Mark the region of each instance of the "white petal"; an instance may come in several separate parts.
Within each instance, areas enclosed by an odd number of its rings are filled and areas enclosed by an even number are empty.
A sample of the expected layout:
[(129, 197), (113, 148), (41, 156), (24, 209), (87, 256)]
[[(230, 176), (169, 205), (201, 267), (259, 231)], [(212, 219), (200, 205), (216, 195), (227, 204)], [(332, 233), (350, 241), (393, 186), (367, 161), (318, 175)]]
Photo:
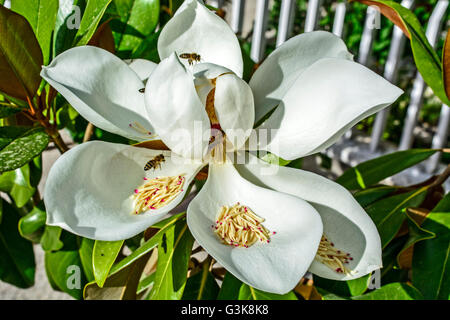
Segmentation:
[(296, 196), (309, 202), (319, 213), (322, 219), (325, 233), (329, 239), (334, 242), (336, 247), (351, 254), (353, 258), (348, 267), (356, 272), (350, 276), (341, 273), (337, 273), (315, 260), (310, 267), (310, 271), (322, 277), (339, 280), (347, 280), (361, 277), (382, 266), (381, 253), (381, 241), (375, 225), (368, 215), (348, 191), (338, 184), (314, 173), (292, 168), (270, 165), (250, 155), (250, 162), (246, 164), (237, 164), (236, 168), (242, 176), (257, 185)]
[(278, 129), (270, 137), (268, 146), (259, 146), (285, 159), (290, 160), (318, 152), (326, 148), (335, 142), (350, 128), (362, 119), (390, 105), (401, 95), (403, 91), (362, 65), (347, 60), (327, 58), (320, 60), (305, 70), (296, 80), (289, 91), (283, 97), (279, 106), (273, 113), (260, 127), (266, 129)]
[[(208, 9), (201, 3), (196, 0), (186, 0), (179, 9), (174, 17), (166, 24), (161, 33), (158, 40), (158, 51), (161, 59), (164, 59), (174, 52), (178, 54), (187, 53), (198, 53), (201, 57), (201, 62), (209, 62), (221, 65), (234, 71), (238, 76), (242, 76), (243, 68), (243, 62), (240, 47), (237, 38), (227, 23), (213, 12)], [(188, 64), (187, 60), (183, 59), (183, 63)]]
[(254, 121), (254, 103), (252, 91), (246, 82), (233, 74), (225, 74), (216, 78), (216, 83), (214, 103), (216, 115), (222, 128), (233, 145), (236, 149), (240, 149), (244, 144), (251, 133)]
[(215, 88), (214, 80), (221, 75), (229, 73), (235, 74), (232, 71), (224, 67), (215, 64), (209, 63), (201, 63), (194, 65), (193, 70), (195, 87), (198, 95), (203, 105), (206, 106), (206, 100), (208, 95), (213, 88)]
[[(127, 64), (106, 50), (90, 46), (82, 46), (67, 50), (55, 58), (50, 65), (42, 69), (41, 76), (53, 87), (64, 96), (71, 105), (85, 118), (96, 126), (107, 131), (135, 140), (141, 141), (150, 140), (153, 129), (145, 114), (144, 95), (138, 91), (145, 86), (133, 70), (129, 68)], [(137, 127), (143, 127), (137, 131), (134, 123), (138, 123)], [(134, 124), (134, 128), (129, 125)]]
[(125, 60), (125, 61), (128, 65), (139, 77), (142, 81), (146, 81), (154, 70), (156, 68), (157, 64), (149, 60), (143, 59), (133, 59), (129, 60)]
[[(269, 292), (284, 294), (293, 288), (305, 273), (315, 255), (322, 232), (322, 224), (319, 216), (312, 206), (297, 197), (261, 188), (243, 179), (230, 164), (210, 165), (208, 180), (200, 192), (189, 205), (187, 213), (187, 222), (191, 232), (200, 245), (216, 260), (237, 278), (255, 288)], [(238, 202), (248, 207), (259, 216), (265, 219), (264, 226), (276, 234), (271, 237), (270, 243), (256, 243), (248, 248), (236, 247), (222, 244), (212, 228), (221, 207), (234, 205)]]
[(210, 135), (210, 124), (209, 119), (203, 105), (200, 100), (195, 89), (192, 75), (179, 60), (174, 53), (170, 57), (162, 61), (153, 72), (147, 83), (145, 93), (145, 99), (147, 112), (157, 133), (164, 143), (174, 152), (182, 156), (187, 157), (200, 159), (206, 152)]
[(304, 70), (317, 61), (323, 58), (338, 58), (352, 60), (352, 55), (348, 52), (345, 44), (342, 39), (329, 32), (319, 31), (304, 33), (291, 38), (280, 46), (266, 58), (260, 67), (256, 70), (251, 79), (250, 84), (255, 96), (256, 116), (256, 123), (274, 107), (277, 105)]
[[(112, 241), (129, 238), (143, 231), (148, 227), (166, 217), (168, 212), (176, 206), (184, 197), (188, 185), (202, 167), (201, 163), (180, 158), (166, 151), (153, 150), (97, 141), (93, 141), (76, 146), (62, 155), (51, 168), (45, 188), (45, 202), (47, 213), (47, 224), (59, 226), (78, 235), (92, 239)], [(134, 212), (132, 194), (144, 182), (143, 177), (150, 178), (185, 174), (186, 180), (184, 190), (171, 202), (166, 206), (156, 210), (150, 210), (137, 215)], [(144, 171), (145, 164), (156, 155), (161, 153), (165, 155), (165, 161), (160, 169)]]

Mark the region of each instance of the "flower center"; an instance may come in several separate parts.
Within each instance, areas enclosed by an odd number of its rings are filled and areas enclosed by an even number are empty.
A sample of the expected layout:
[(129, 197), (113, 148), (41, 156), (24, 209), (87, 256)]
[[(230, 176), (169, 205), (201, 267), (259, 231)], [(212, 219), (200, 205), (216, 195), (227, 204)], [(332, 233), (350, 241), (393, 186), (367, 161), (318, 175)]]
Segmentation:
[(134, 213), (139, 214), (148, 210), (155, 210), (167, 205), (174, 199), (176, 198), (179, 193), (183, 191), (183, 187), (185, 180), (184, 174), (182, 175), (148, 179), (149, 178), (144, 178), (145, 182), (137, 189), (134, 190)]
[(129, 127), (133, 129), (139, 133), (152, 136), (152, 133), (146, 129), (145, 128), (143, 125), (136, 121), (134, 122), (129, 124)]
[(351, 270), (346, 267), (345, 264), (348, 264), (350, 260), (354, 260), (353, 259), (350, 254), (342, 251), (335, 248), (333, 241), (332, 243), (323, 233), (320, 243), (318, 251), (315, 258), (322, 263), (331, 269), (338, 273), (351, 274)]
[[(231, 207), (223, 206), (221, 208), (215, 225), (212, 226), (215, 230), (216, 235), (221, 239), (222, 243), (236, 247), (243, 247), (248, 248), (258, 241), (266, 243), (270, 243), (270, 231), (262, 225), (265, 220), (257, 215), (250, 209), (246, 206), (241, 205), (239, 202)], [(277, 232), (272, 232), (273, 236)]]

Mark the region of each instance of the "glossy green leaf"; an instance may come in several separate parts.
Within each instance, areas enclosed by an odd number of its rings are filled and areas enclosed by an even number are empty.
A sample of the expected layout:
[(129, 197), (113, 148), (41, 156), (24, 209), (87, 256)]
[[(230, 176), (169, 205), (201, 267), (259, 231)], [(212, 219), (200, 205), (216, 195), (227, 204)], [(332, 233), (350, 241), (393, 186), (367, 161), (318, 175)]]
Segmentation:
[(18, 227), (20, 235), (25, 238), (34, 242), (39, 242), (44, 231), (46, 220), (46, 214), (45, 210), (43, 210), (42, 206), (35, 206), (26, 216), (22, 217), (19, 221)]
[(30, 25), (26, 19), (20, 15), (0, 5), (0, 75), (0, 90), (8, 95), (25, 101), (27, 96), (31, 98), (35, 95), (41, 81), (40, 73), (43, 62), (43, 56), (38, 42)]
[(184, 291), (182, 298), (184, 300), (214, 300), (216, 299), (220, 289), (214, 277), (210, 271), (209, 273), (208, 267), (204, 267), (201, 272), (199, 272), (189, 278), (188, 279)]
[(40, 242), (42, 247), (44, 251), (56, 251), (62, 248), (64, 244), (63, 243), (60, 239), (62, 233), (62, 229), (60, 227), (54, 226), (46, 225), (44, 233), (41, 238)]
[(434, 233), (435, 238), (419, 242), (415, 245), (412, 266), (412, 284), (419, 289), (426, 299), (441, 299), (446, 300), (450, 299), (450, 263), (449, 259), (450, 245), (450, 194), (449, 192), (427, 216), (425, 220), (422, 224), (422, 228)]
[(419, 300), (423, 299), (423, 298), (419, 291), (413, 287), (405, 283), (391, 283), (364, 295), (358, 296), (351, 298), (354, 300)]
[(137, 289), (137, 293), (138, 295), (144, 292), (154, 284), (155, 274), (154, 272), (147, 276), (145, 277), (141, 280), (140, 281)]
[(94, 245), (95, 241), (90, 239), (84, 238), (83, 238), (80, 245), (79, 252), (80, 258), (85, 276), (86, 276), (87, 281), (93, 281), (94, 279), (93, 266), (92, 260), (93, 262), (93, 253)]
[(101, 241), (97, 240), (94, 245), (93, 252), (93, 257), (92, 261), (94, 275), (97, 285), (102, 288), (105, 281), (114, 262), (119, 254), (124, 242), (123, 240), (115, 241)]
[(0, 102), (0, 119), (9, 117), (10, 116), (20, 112), (25, 110), (17, 106), (6, 104), (8, 103), (2, 104), (4, 103)]
[(218, 297), (219, 300), (237, 300), (239, 296), (239, 292), (241, 287), (243, 283), (233, 275), (229, 272), (227, 272), (222, 283), (222, 284)]
[(122, 55), (126, 52), (132, 53), (134, 51), (138, 48), (144, 39), (152, 33), (157, 25), (159, 17), (159, 0), (112, 0), (121, 19), (113, 20), (111, 24), (116, 41), (119, 55)]
[(31, 184), (30, 179), (30, 168), (28, 164), (22, 167), (12, 171), (5, 172), (0, 175), (0, 190), (9, 194), (12, 198), (17, 207), (20, 208), (27, 204), (31, 197), (32, 197), (36, 190)]
[(49, 60), (51, 43), (52, 34), (55, 23), (58, 7), (58, 0), (29, 0), (25, 1), (11, 1), (11, 10), (25, 17), (30, 24), (40, 45), (43, 54), (44, 64), (47, 64)]
[(2, 202), (2, 217), (0, 227), (0, 279), (5, 282), (9, 283), (21, 288), (28, 288), (34, 284), (35, 268), (35, 264), (33, 248), (31, 242), (21, 237), (17, 228), (19, 220), (19, 215), (12, 206), (0, 198), (0, 202)]
[(400, 151), (385, 155), (362, 163), (344, 172), (336, 181), (338, 183), (350, 190), (363, 189), (375, 184), (384, 179), (425, 160), (437, 152), (437, 150), (429, 149), (408, 149), (410, 150)]
[(355, 279), (347, 281), (337, 281), (319, 277), (315, 275), (314, 278), (314, 285), (319, 288), (333, 294), (343, 297), (348, 297), (361, 295), (367, 290), (371, 273), (362, 277)]
[(262, 291), (251, 287), (245, 284), (243, 284), (240, 289), (238, 299), (241, 300), (298, 300), (294, 292), (290, 292), (286, 294), (282, 295), (275, 294)]
[(94, 280), (85, 286), (83, 295), (86, 300), (136, 300), (139, 283), (142, 273), (151, 253), (148, 253), (135, 260), (130, 264), (116, 273), (109, 276), (101, 289)]
[[(36, 127), (30, 129), (10, 142), (6, 146), (2, 146), (0, 152), (0, 172), (13, 170), (21, 167), (38, 155), (46, 148), (49, 142), (49, 137), (42, 127)], [(2, 132), (4, 127), (0, 128), (0, 136), (2, 136)]]
[(72, 47), (72, 44), (74, 40), (78, 30), (77, 26), (81, 23), (82, 14), (86, 5), (86, 0), (59, 0), (59, 6), (56, 19), (55, 26), (53, 34), (53, 44), (52, 53), (53, 57), (55, 57), (64, 51)]
[(167, 229), (162, 237), (158, 246), (158, 258), (157, 267), (155, 275), (155, 281), (149, 297), (152, 300), (176, 300), (181, 298), (186, 283), (189, 259), (194, 240), (187, 227), (185, 220), (181, 220)]
[(419, 21), (412, 11), (404, 7), (399, 3), (393, 1), (379, 0), (353, 0), (369, 5), (375, 5), (379, 7), (384, 15), (399, 26), (406, 34), (409, 37), (415, 63), (424, 80), (441, 100), (445, 104), (450, 105), (450, 101), (446, 94), (442, 76), (442, 65), (439, 57), (428, 41), (424, 31)]
[(427, 193), (427, 188), (426, 187), (409, 192), (400, 194), (385, 198), (370, 205), (365, 209), (374, 222), (377, 228), (381, 238), (382, 247), (385, 248), (397, 233), (406, 217), (404, 210), (408, 207), (418, 207), (423, 201)]
[(386, 197), (396, 191), (397, 189), (396, 187), (386, 186), (381, 186), (379, 187), (370, 188), (362, 190), (361, 190), (355, 193), (354, 196), (355, 198), (362, 207), (365, 207), (379, 200)]
[(87, 4), (84, 12), (81, 21), (80, 27), (75, 37), (74, 44), (78, 46), (86, 45), (89, 41), (93, 35), (111, 0), (87, 0)]
[(67, 293), (76, 299), (82, 299), (82, 290), (86, 282), (86, 278), (83, 269), (82, 263), (79, 252), (79, 244), (76, 236), (66, 232), (62, 238), (63, 244), (62, 250), (56, 251), (45, 251), (45, 262), (47, 277), (51, 279), (51, 283), (56, 286), (62, 291)]

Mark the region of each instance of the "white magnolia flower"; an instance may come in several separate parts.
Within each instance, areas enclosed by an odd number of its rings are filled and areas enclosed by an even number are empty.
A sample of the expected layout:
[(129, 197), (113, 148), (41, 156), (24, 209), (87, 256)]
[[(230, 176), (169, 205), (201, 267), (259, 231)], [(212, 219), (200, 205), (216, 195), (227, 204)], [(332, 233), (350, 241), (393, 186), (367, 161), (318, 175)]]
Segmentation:
[[(354, 63), (344, 44), (338, 37), (326, 32), (311, 32), (294, 37), (275, 50), (257, 70), (248, 85), (241, 79), (243, 63), (237, 39), (228, 26), (217, 16), (196, 0), (187, 0), (161, 32), (157, 48), (163, 62), (158, 65), (140, 59), (127, 64), (108, 52), (94, 47), (81, 47), (68, 50), (43, 69), (42, 76), (65, 97), (80, 114), (98, 127), (143, 142), (157, 135), (172, 151), (156, 150), (96, 141), (82, 144), (63, 154), (50, 170), (45, 191), (48, 224), (55, 225), (87, 238), (103, 240), (117, 240), (132, 237), (163, 218), (184, 198), (188, 186), (203, 167), (209, 164), (208, 181), (187, 208), (187, 224), (196, 241), (224, 267), (242, 281), (261, 290), (282, 294), (292, 289), (307, 270), (323, 277), (340, 280), (357, 278), (381, 267), (381, 244), (375, 225), (349, 192), (337, 184), (315, 174), (301, 170), (270, 165), (242, 150), (255, 123), (262, 122), (258, 129), (275, 129), (264, 143), (259, 142), (258, 149), (272, 152), (285, 159), (294, 159), (323, 150), (334, 142), (349, 128), (361, 119), (380, 110), (395, 101), (402, 91), (362, 65)], [(245, 155), (251, 160), (241, 164), (233, 164), (223, 158), (223, 149), (239, 156)], [(196, 54), (194, 61), (182, 58), (183, 54)], [(145, 95), (141, 93), (146, 77)], [(146, 164), (156, 168), (145, 171)], [(223, 134), (211, 137), (213, 131)]]

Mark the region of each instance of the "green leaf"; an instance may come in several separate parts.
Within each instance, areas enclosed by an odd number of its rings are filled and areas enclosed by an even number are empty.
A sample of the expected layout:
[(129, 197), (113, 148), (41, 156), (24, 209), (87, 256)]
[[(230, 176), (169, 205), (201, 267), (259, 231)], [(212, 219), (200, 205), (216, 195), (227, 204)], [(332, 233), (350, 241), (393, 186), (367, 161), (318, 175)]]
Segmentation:
[(359, 191), (354, 194), (355, 198), (362, 207), (365, 207), (377, 201), (382, 199), (396, 191), (399, 188), (388, 186), (381, 186), (379, 187), (371, 188)]
[(423, 298), (419, 291), (413, 287), (405, 283), (390, 283), (378, 289), (364, 295), (352, 297), (353, 300), (419, 300), (423, 299)]
[(4, 104), (0, 102), (0, 119), (9, 117), (10, 116), (20, 112), (24, 110), (24, 109), (14, 105)]
[(26, 100), (27, 96), (31, 99), (35, 94), (41, 82), (40, 71), (43, 64), (43, 56), (38, 42), (28, 21), (20, 15), (0, 5), (0, 75), (0, 90), (8, 95), (22, 100)]
[(41, 205), (34, 207), (31, 212), (29, 212), (26, 216), (22, 217), (19, 221), (18, 227), (20, 235), (25, 238), (34, 242), (39, 242), (44, 231), (46, 220), (46, 213), (41, 203)]
[(450, 263), (449, 259), (450, 245), (450, 193), (448, 193), (428, 215), (422, 224), (422, 228), (434, 233), (437, 237), (420, 242), (415, 245), (414, 250), (412, 267), (412, 282), (422, 293), (426, 299), (441, 299), (446, 300), (450, 299)]
[(0, 198), (0, 202), (2, 203), (2, 217), (0, 227), (0, 279), (5, 282), (9, 283), (21, 288), (28, 288), (34, 284), (35, 268), (35, 264), (33, 248), (31, 242), (28, 241), (20, 236), (17, 227), (19, 220), (19, 215), (15, 211), (13, 207), (5, 201)]
[(158, 258), (157, 267), (155, 275), (155, 281), (149, 297), (152, 300), (177, 300), (181, 298), (186, 282), (189, 258), (191, 253), (194, 240), (187, 227), (185, 220), (181, 220), (167, 229), (162, 237), (158, 246)]
[(82, 263), (79, 252), (78, 238), (76, 236), (66, 232), (63, 237), (63, 249), (58, 251), (45, 251), (45, 264), (47, 275), (51, 282), (61, 290), (67, 293), (76, 299), (82, 299), (82, 289), (86, 282), (86, 278), (83, 269)]
[(16, 205), (19, 209), (28, 203), (28, 202), (35, 192), (36, 189), (31, 185), (30, 180), (30, 168), (28, 164), (22, 167), (13, 171), (5, 172), (0, 175), (0, 191), (2, 191), (10, 194)]
[(81, 22), (82, 13), (86, 5), (85, 0), (59, 0), (59, 6), (56, 19), (55, 26), (53, 34), (53, 46), (52, 50), (53, 57), (55, 57), (64, 51), (72, 47), (72, 44), (78, 30), (75, 26)]
[(80, 248), (79, 251), (80, 258), (85, 276), (86, 276), (87, 281), (93, 281), (94, 279), (93, 266), (92, 260), (93, 262), (93, 250), (95, 241), (90, 239), (84, 238), (83, 238), (81, 242)]
[(29, 0), (25, 1), (11, 1), (11, 10), (25, 17), (30, 24), (40, 45), (43, 54), (44, 64), (48, 63), (50, 55), (51, 40), (53, 29), (55, 25), (56, 18), (58, 7), (58, 0)]
[(410, 150), (400, 151), (385, 155), (362, 163), (344, 172), (336, 181), (338, 183), (350, 190), (364, 189), (368, 186), (374, 185), (380, 181), (414, 165), (419, 163), (436, 153), (439, 150), (427, 149), (408, 149)]
[(87, 300), (136, 300), (139, 283), (141, 276), (151, 254), (149, 253), (134, 261), (125, 268), (122, 269), (116, 273), (109, 276), (106, 280), (102, 288), (98, 287), (97, 283), (93, 281), (87, 284), (84, 289), (84, 298)]
[(185, 300), (214, 300), (216, 299), (220, 289), (213, 275), (208, 269), (209, 266), (204, 266), (201, 271), (192, 276), (187, 280), (182, 299)]
[[(36, 127), (28, 130), (20, 136), (16, 137), (5, 146), (0, 147), (0, 172), (13, 170), (21, 167), (38, 155), (46, 148), (49, 142), (49, 137), (42, 127)], [(10, 127), (0, 127), (0, 137), (3, 137), (6, 130)], [(2, 143), (1, 139), (0, 143)]]
[(251, 287), (245, 284), (243, 284), (240, 289), (238, 299), (241, 300), (298, 300), (294, 292), (290, 292), (286, 294), (282, 295), (275, 294), (262, 291)]
[(268, 163), (281, 166), (285, 166), (289, 164), (292, 161), (288, 160), (285, 160), (280, 157), (279, 157), (272, 153), (266, 153), (261, 159)]
[[(151, 35), (158, 23), (159, 15), (159, 0), (113, 0), (120, 19), (113, 20), (111, 23), (111, 27), (116, 40), (119, 56), (124, 54), (126, 52), (132, 53), (137, 49), (145, 38)], [(126, 57), (130, 57), (129, 53)]]
[(366, 210), (374, 222), (377, 228), (381, 238), (382, 247), (385, 248), (397, 233), (406, 217), (406, 215), (402, 212), (408, 207), (418, 207), (423, 201), (427, 193), (427, 188), (424, 187), (417, 190), (388, 197), (369, 205)]
[(154, 284), (155, 274), (154, 272), (149, 275), (150, 276), (145, 277), (141, 280), (140, 281), (137, 290), (137, 294), (140, 294), (144, 292), (151, 286)]
[(63, 243), (60, 239), (62, 233), (62, 229), (60, 227), (54, 226), (46, 225), (44, 233), (41, 238), (40, 242), (42, 247), (44, 251), (55, 251), (59, 250), (63, 247)]
[(367, 290), (369, 281), (371, 274), (366, 275), (356, 279), (345, 281), (337, 281), (319, 277), (315, 275), (314, 278), (314, 284), (316, 288), (324, 290), (328, 293), (331, 293), (343, 297), (348, 297), (361, 295)]
[(92, 262), (93, 266), (93, 270), (96, 283), (99, 287), (103, 287), (105, 281), (114, 262), (119, 254), (124, 242), (123, 240), (115, 241), (101, 241), (97, 240), (94, 245)]
[(218, 296), (218, 300), (237, 300), (239, 296), (239, 292), (241, 287), (243, 283), (233, 275), (229, 272), (227, 272), (222, 283), (222, 285)]
[(450, 105), (450, 101), (446, 94), (442, 76), (442, 65), (439, 57), (430, 44), (420, 23), (415, 14), (400, 4), (393, 1), (379, 0), (354, 0), (369, 5), (375, 5), (379, 7), (382, 13), (401, 28), (410, 39), (410, 41), (415, 63), (424, 80), (441, 100), (445, 104)]
[(93, 35), (111, 0), (87, 0), (87, 4), (81, 21), (80, 27), (75, 37), (74, 44), (78, 46), (86, 45), (89, 41)]

